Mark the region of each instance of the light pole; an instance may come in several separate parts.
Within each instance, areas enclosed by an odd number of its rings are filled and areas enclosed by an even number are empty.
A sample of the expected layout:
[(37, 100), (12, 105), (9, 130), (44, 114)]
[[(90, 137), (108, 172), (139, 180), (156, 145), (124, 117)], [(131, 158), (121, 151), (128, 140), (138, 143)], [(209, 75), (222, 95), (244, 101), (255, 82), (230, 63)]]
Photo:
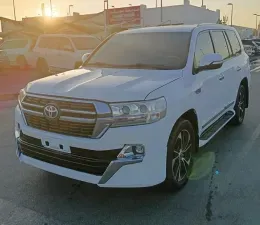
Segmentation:
[(104, 0), (104, 16), (105, 24), (104, 22), (105, 28), (105, 36), (107, 36), (107, 19), (108, 15), (107, 17), (108, 6), (109, 2), (108, 4), (108, 0)]
[(202, 8), (204, 5), (204, 0), (202, 0)]
[(158, 6), (158, 0), (156, 0), (156, 9)]
[(231, 26), (233, 26), (233, 3), (228, 3), (229, 6), (232, 6), (231, 15)]
[(163, 0), (161, 0), (161, 24), (163, 21)]
[(73, 5), (69, 5), (69, 17), (71, 14), (71, 7), (73, 7)]
[(50, 0), (50, 6), (51, 18), (53, 15), (52, 4), (52, 0)]
[(258, 14), (254, 14), (252, 15), (256, 16), (256, 36), (258, 36), (258, 18), (260, 15)]
[(14, 18), (16, 22), (16, 13), (15, 4), (15, 0), (13, 0), (13, 4)]

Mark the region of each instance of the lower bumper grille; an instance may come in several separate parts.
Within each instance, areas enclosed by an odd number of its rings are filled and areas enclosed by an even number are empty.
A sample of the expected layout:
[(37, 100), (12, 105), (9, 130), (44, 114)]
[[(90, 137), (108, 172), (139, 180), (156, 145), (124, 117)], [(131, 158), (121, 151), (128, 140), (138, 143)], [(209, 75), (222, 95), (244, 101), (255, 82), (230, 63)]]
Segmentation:
[(39, 139), (28, 136), (21, 133), (20, 139), (18, 141), (19, 148), (21, 153), (29, 157), (42, 161), (55, 165), (63, 167), (82, 172), (88, 173), (93, 175), (102, 176), (107, 168), (111, 161), (115, 160), (121, 149), (113, 150), (97, 151), (85, 149), (75, 148), (71, 148), (71, 154), (63, 153), (45, 148), (41, 145), (41, 141)]

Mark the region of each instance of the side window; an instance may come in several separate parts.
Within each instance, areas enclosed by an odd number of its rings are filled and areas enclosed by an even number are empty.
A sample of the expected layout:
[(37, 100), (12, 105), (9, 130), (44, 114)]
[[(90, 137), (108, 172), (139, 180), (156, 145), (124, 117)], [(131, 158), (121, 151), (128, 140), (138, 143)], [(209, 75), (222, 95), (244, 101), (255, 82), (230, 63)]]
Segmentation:
[(214, 52), (214, 51), (211, 38), (209, 32), (203, 32), (198, 35), (197, 40), (195, 52), (194, 61), (194, 66), (195, 72), (198, 68), (200, 63), (200, 61), (204, 55), (209, 54), (215, 53)]
[(59, 39), (59, 49), (65, 51), (74, 51), (73, 47), (69, 39), (68, 38), (64, 38), (62, 37), (60, 38)]
[(241, 46), (238, 38), (235, 32), (233, 31), (227, 30), (226, 33), (228, 38), (230, 42), (234, 57), (235, 56), (240, 55), (241, 53)]
[(50, 49), (54, 50), (58, 50), (59, 48), (59, 38), (53, 37), (42, 37), (40, 40), (39, 44), (39, 48)]
[(221, 55), (223, 59), (224, 60), (230, 57), (228, 49), (228, 46), (223, 33), (222, 31), (211, 31), (213, 43), (215, 48), (215, 53), (217, 53)]
[(42, 37), (39, 42), (38, 47), (41, 48), (47, 48), (48, 46), (48, 38), (46, 38)]

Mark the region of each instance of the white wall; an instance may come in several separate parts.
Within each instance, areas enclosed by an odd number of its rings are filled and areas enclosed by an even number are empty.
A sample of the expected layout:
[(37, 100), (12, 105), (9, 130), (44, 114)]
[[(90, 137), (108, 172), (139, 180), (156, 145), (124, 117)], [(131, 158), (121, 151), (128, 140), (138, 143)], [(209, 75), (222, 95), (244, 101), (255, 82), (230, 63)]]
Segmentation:
[[(212, 23), (216, 23), (220, 17), (220, 11), (212, 11), (204, 8), (192, 6), (193, 5), (177, 5), (179, 6), (175, 6), (163, 7), (163, 22), (165, 23), (169, 20), (171, 21), (167, 23), (173, 24), (177, 24), (181, 23), (186, 24)], [(142, 10), (143, 24), (145, 26), (155, 26), (161, 24), (161, 8), (159, 7), (157, 8), (147, 8)]]

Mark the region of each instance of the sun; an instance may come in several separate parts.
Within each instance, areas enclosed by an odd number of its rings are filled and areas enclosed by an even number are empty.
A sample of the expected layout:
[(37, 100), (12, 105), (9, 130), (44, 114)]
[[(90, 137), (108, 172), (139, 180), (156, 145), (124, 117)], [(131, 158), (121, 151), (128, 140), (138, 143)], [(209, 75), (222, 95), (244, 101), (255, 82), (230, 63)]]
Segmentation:
[(45, 14), (47, 17), (51, 17), (51, 16), (55, 17), (59, 16), (58, 12), (54, 9), (56, 8), (54, 6), (52, 9), (52, 13), (50, 8), (45, 8)]

